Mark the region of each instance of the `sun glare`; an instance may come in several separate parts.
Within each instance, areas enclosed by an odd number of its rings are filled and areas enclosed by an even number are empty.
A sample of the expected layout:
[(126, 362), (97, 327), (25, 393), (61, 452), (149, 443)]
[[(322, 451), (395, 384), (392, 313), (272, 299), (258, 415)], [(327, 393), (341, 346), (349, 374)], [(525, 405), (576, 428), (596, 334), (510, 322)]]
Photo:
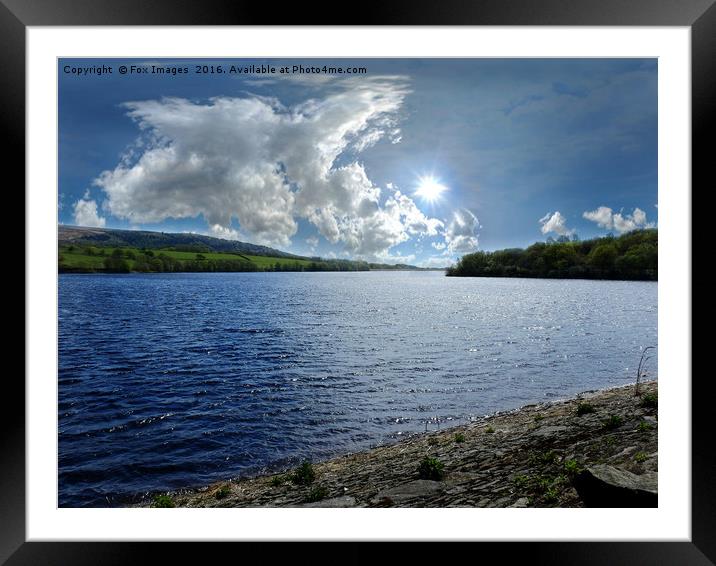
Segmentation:
[(448, 188), (441, 184), (440, 184), (433, 176), (419, 178), (419, 183), (415, 194), (424, 200), (431, 203), (439, 199), (443, 192)]

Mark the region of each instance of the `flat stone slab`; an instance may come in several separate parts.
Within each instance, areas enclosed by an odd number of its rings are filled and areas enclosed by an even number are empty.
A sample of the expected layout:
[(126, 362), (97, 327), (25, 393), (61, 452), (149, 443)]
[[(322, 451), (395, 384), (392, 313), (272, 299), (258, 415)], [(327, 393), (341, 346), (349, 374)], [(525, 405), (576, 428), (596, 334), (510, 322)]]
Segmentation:
[(304, 504), (299, 507), (308, 508), (342, 508), (355, 507), (356, 501), (354, 497), (348, 496), (343, 496)]
[(372, 503), (379, 504), (399, 505), (405, 502), (436, 494), (443, 491), (444, 487), (442, 483), (430, 480), (415, 480), (380, 492), (373, 498)]
[(567, 426), (545, 426), (537, 429), (532, 432), (532, 435), (542, 437), (548, 437), (558, 435), (567, 431)]
[(599, 464), (587, 468), (575, 478), (574, 486), (587, 507), (658, 507), (658, 472), (647, 472), (641, 475), (637, 475), (622, 469), (603, 464)]

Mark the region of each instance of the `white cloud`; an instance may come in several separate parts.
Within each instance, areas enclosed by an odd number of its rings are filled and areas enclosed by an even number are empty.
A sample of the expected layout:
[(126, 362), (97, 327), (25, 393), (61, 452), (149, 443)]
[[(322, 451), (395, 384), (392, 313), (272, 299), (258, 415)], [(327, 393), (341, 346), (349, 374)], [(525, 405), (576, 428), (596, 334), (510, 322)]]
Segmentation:
[(432, 242), (431, 245), (433, 248), (439, 251), (446, 250), (444, 249), (448, 246), (443, 242)]
[(595, 222), (600, 227), (609, 230), (614, 230), (620, 234), (639, 229), (656, 227), (655, 223), (647, 221), (647, 217), (645, 212), (637, 207), (633, 210), (632, 214), (622, 214), (622, 212), (615, 213), (611, 208), (605, 206), (601, 206), (593, 211), (585, 211), (582, 216), (588, 220)]
[(576, 231), (573, 229), (569, 229), (566, 224), (566, 219), (558, 210), (553, 213), (549, 212), (538, 221), (541, 225), (541, 232), (546, 235), (551, 232), (555, 233), (559, 235), (566, 236), (573, 234)]
[(445, 230), (445, 241), (448, 251), (453, 254), (474, 252), (478, 247), (478, 237), (477, 232), (481, 227), (478, 220), (473, 213), (466, 209), (459, 209), (454, 212), (452, 221), (447, 226)]
[(381, 253), (415, 235), (437, 235), (443, 227), (442, 221), (426, 217), (409, 197), (397, 191), (385, 198), (355, 156), (383, 139), (396, 142), (400, 135), (398, 121), (405, 96), (409, 93), (406, 77), (379, 77), (334, 81), (324, 98), (312, 98), (287, 109), (276, 99), (254, 96), (243, 98), (218, 97), (202, 103), (176, 98), (125, 103), (125, 107), (143, 132), (142, 142), (135, 145), (113, 170), (103, 172), (94, 182), (107, 194), (106, 209), (114, 216), (137, 223), (160, 222), (168, 218), (191, 218), (203, 215), (213, 234), (237, 238), (241, 235), (230, 226), (237, 219), (241, 232), (250, 240), (271, 245), (289, 245), (298, 228), (297, 218), (308, 219), (330, 243), (342, 243), (349, 252), (366, 257)]
[(98, 215), (98, 210), (96, 201), (89, 198), (89, 193), (85, 193), (83, 198), (75, 202), (74, 207), (74, 223), (79, 226), (94, 227), (104, 227), (106, 223), (106, 219)]
[(606, 229), (613, 229), (613, 213), (612, 209), (604, 206), (599, 206), (595, 211), (587, 211), (583, 213), (583, 218), (595, 222), (599, 226)]

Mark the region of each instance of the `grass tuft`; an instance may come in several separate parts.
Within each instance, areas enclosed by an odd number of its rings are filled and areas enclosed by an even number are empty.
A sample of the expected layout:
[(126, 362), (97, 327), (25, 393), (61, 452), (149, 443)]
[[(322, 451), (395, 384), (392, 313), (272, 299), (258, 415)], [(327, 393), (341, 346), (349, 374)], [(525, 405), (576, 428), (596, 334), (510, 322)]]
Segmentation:
[(644, 395), (643, 394), (640, 404), (643, 408), (650, 409), (658, 409), (658, 397), (657, 393), (649, 393)]
[(320, 501), (324, 499), (328, 496), (328, 489), (323, 486), (317, 486), (312, 488), (306, 497), (305, 501), (310, 503)]
[(312, 483), (315, 479), (316, 475), (315, 471), (312, 465), (309, 461), (305, 461), (292, 473), (290, 478), (292, 482), (297, 485), (308, 485)]
[(596, 410), (593, 405), (585, 402), (581, 402), (577, 405), (576, 412), (577, 416), (580, 416), (596, 412)]
[(444, 478), (444, 464), (436, 458), (426, 456), (419, 465), (418, 469), (419, 477), (422, 479), (438, 481)]
[(223, 499), (230, 495), (231, 491), (229, 485), (225, 485), (221, 487), (214, 493), (215, 499), (219, 500)]
[(603, 425), (605, 429), (611, 430), (615, 429), (619, 427), (623, 424), (623, 418), (618, 415), (611, 415), (603, 421)]
[(175, 503), (171, 496), (163, 494), (161, 495), (154, 495), (153, 500), (151, 507), (158, 508), (175, 508)]

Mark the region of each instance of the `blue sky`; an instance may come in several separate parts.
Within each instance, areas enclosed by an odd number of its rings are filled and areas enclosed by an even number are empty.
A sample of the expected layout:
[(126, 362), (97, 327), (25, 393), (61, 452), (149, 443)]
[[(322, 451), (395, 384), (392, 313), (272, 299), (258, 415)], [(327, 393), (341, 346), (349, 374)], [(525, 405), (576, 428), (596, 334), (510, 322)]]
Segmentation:
[[(471, 251), (518, 247), (561, 235), (584, 238), (653, 226), (657, 224), (657, 64), (655, 59), (481, 59), (175, 60), (65, 59), (59, 61), (59, 222), (69, 224), (199, 233), (265, 244), (296, 253), (442, 266)], [(196, 63), (240, 69), (249, 65), (366, 67), (367, 74), (195, 74)], [(120, 64), (151, 68), (151, 64), (189, 69), (183, 74), (118, 74)], [(105, 64), (113, 68), (111, 75), (65, 73), (65, 67), (86, 68)]]

